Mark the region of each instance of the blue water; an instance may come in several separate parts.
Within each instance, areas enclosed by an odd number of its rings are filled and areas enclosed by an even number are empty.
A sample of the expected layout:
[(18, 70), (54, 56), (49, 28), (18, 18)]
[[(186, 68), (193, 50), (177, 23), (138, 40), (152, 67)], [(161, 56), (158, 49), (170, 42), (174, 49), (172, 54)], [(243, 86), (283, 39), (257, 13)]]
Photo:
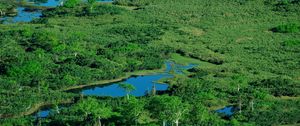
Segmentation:
[(33, 2), (34, 5), (41, 6), (51, 7), (55, 7), (59, 5), (60, 5), (60, 4), (62, 0), (49, 0), (45, 2), (39, 2), (36, 0), (27, 0), (27, 2)]
[[(133, 85), (136, 89), (130, 93), (131, 95), (138, 96), (144, 96), (147, 92), (151, 90), (153, 85), (155, 84), (156, 88), (156, 90), (167, 90), (168, 86), (167, 84), (163, 84), (155, 83), (155, 81), (156, 81), (163, 78), (168, 78), (172, 77), (171, 75), (167, 74), (159, 74), (157, 75), (150, 75), (144, 76), (132, 77), (122, 82), (123, 83), (125, 83)], [(106, 86), (99, 86), (88, 89), (82, 91), (82, 94), (89, 96), (91, 95), (98, 96), (106, 96), (119, 97), (127, 95), (125, 94), (127, 93), (123, 89), (119, 87), (119, 83), (113, 83), (113, 84)]]
[(41, 14), (42, 15), (41, 11), (29, 12), (24, 11), (25, 8), (21, 7), (17, 7), (17, 15), (13, 17), (6, 17), (0, 18), (0, 21), (3, 21), (3, 24), (7, 24), (21, 22), (29, 22), (33, 20), (33, 19), (40, 18)]
[(147, 92), (151, 91), (152, 87), (155, 85), (157, 91), (163, 91), (168, 89), (168, 85), (166, 84), (157, 83), (157, 81), (163, 78), (171, 78), (174, 76), (173, 75), (168, 73), (172, 70), (177, 71), (176, 73), (180, 74), (184, 73), (182, 71), (193, 67), (196, 65), (191, 64), (186, 66), (178, 65), (171, 62), (166, 62), (166, 69), (164, 73), (160, 73), (152, 75), (139, 76), (135, 77), (131, 77), (127, 79), (124, 81), (116, 83), (112, 83), (111, 85), (107, 85), (105, 86), (101, 85), (89, 88), (90, 89), (85, 89), (80, 92), (84, 95), (91, 96), (105, 96), (118, 97), (125, 96), (126, 92), (121, 88), (119, 86), (120, 83), (125, 83), (133, 85), (136, 89), (130, 93), (130, 95), (137, 96), (143, 96), (147, 94)]
[[(53, 108), (44, 108), (46, 109), (42, 109), (33, 115), (35, 116), (33, 117), (38, 118), (36, 117), (40, 118), (44, 118), (48, 117), (52, 112), (52, 114), (58, 112)], [(63, 106), (58, 106), (59, 111), (60, 111), (66, 107)]]
[[(42, 12), (39, 10), (31, 12), (26, 12), (23, 7), (17, 7), (17, 16), (11, 17), (4, 17), (0, 18), (0, 22), (3, 22), (3, 24), (9, 24), (21, 22), (30, 22), (35, 19), (40, 18), (42, 16)], [(49, 0), (45, 2), (38, 2), (38, 0), (25, 0), (28, 2), (33, 3), (33, 5), (38, 6), (52, 7), (56, 7), (59, 6), (62, 0)], [(96, 0), (99, 2), (112, 2), (112, 0)]]
[[(168, 84), (160, 84), (155, 81), (157, 81), (163, 78), (170, 78), (174, 77), (170, 72), (171, 70), (178, 71), (179, 75), (180, 74), (184, 73), (181, 71), (192, 68), (196, 65), (192, 64), (186, 66), (175, 64), (172, 62), (166, 62), (166, 68), (164, 72), (151, 75), (139, 76), (135, 77), (131, 77), (121, 82), (117, 83), (113, 83), (108, 85), (102, 85), (91, 87), (87, 89), (83, 89), (82, 91), (78, 91), (87, 96), (105, 96), (118, 97), (122, 97), (126, 95), (126, 92), (118, 86), (119, 84), (120, 83), (125, 83), (132, 84), (137, 89), (133, 91), (129, 94), (136, 96), (143, 96), (147, 94), (147, 92), (151, 90), (153, 85), (155, 85), (157, 91), (163, 91), (168, 89)], [(42, 110), (36, 114), (36, 117), (40, 117), (43, 118), (48, 117), (51, 112), (51, 109), (44, 109), (46, 110)]]
[(226, 107), (216, 110), (217, 113), (224, 114), (226, 116), (232, 116), (234, 113), (234, 106), (226, 106)]
[(47, 110), (42, 110), (37, 113), (36, 116), (37, 117), (41, 118), (45, 118), (49, 116), (50, 112), (50, 109), (45, 109)]
[[(40, 2), (37, 0), (26, 0), (27, 2), (31, 2), (35, 5), (39, 6), (54, 7), (61, 5), (62, 1), (65, 1), (63, 0), (49, 0), (44, 2)], [(96, 0), (99, 2), (114, 2), (111, 0)]]

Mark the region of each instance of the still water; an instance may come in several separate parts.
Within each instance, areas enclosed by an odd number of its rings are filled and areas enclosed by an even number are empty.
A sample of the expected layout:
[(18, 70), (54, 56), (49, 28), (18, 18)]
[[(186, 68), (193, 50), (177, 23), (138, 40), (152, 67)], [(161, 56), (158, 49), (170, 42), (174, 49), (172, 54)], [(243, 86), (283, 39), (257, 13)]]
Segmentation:
[[(10, 24), (22, 22), (31, 22), (32, 20), (40, 18), (42, 16), (42, 12), (41, 10), (31, 11), (24, 11), (25, 9), (24, 7), (20, 7), (20, 6), (16, 8), (17, 12), (17, 15), (15, 16), (10, 17), (8, 16), (0, 18), (0, 22), (2, 22), (4, 24)], [(63, 0), (28, 0), (24, 1), (29, 3), (27, 4), (31, 4), (35, 6), (52, 7), (56, 7), (60, 5), (61, 5)], [(112, 2), (112, 0), (96, 0), (99, 2)]]
[[(153, 87), (155, 84), (155, 89), (158, 91), (164, 91), (168, 89), (168, 85), (166, 84), (157, 83), (158, 80), (166, 78), (170, 78), (175, 77), (171, 74), (169, 73), (173, 71), (177, 74), (183, 74), (183, 71), (192, 68), (196, 66), (195, 64), (190, 64), (185, 66), (183, 65), (176, 64), (172, 62), (165, 62), (166, 68), (164, 72), (151, 75), (147, 75), (141, 76), (131, 77), (123, 81), (115, 83), (111, 83), (106, 85), (102, 85), (94, 86), (74, 91), (77, 93), (81, 93), (86, 96), (105, 96), (118, 97), (122, 97), (126, 95), (126, 92), (118, 86), (121, 83), (127, 83), (133, 85), (136, 89), (129, 94), (135, 96), (137, 97), (146, 95)], [(42, 110), (35, 115), (38, 117), (44, 118), (48, 116), (51, 110), (49, 109), (44, 109), (46, 110)]]

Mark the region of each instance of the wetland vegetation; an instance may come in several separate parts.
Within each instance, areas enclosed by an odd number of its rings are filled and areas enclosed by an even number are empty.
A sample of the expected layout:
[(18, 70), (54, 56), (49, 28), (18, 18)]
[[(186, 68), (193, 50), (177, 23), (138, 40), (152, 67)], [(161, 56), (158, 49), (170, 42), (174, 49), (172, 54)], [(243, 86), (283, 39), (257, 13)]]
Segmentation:
[[(148, 126), (165, 125), (223, 125), (238, 126), (243, 125), (250, 126), (259, 125), (263, 126), (280, 125), (300, 125), (300, 119), (300, 0), (231, 0), (227, 1), (217, 0), (115, 0), (111, 2), (97, 2), (93, 0), (67, 0), (59, 1), (53, 0), (21, 1), (14, 1), (0, 0), (0, 18), (17, 17), (25, 12), (31, 13), (39, 12), (38, 17), (28, 20), (19, 20), (8, 23), (1, 21), (0, 28), (0, 125), (8, 126), (53, 125), (105, 125), (109, 126), (120, 125), (143, 125)], [(163, 91), (156, 90), (155, 84), (149, 93), (145, 95), (134, 95), (134, 89), (138, 90), (140, 86), (132, 87), (130, 83), (122, 84), (116, 83), (133, 76), (137, 76), (144, 79), (154, 74), (160, 74), (167, 69), (169, 77), (159, 78), (150, 84), (157, 83), (167, 84)], [(70, 91), (69, 89), (80, 88), (88, 86), (112, 86), (111, 84), (119, 85), (119, 90), (111, 90), (111, 92), (119, 92), (123, 89), (129, 94), (116, 97), (109, 95), (92, 95)], [(33, 114), (48, 109), (47, 116), (37, 116)], [(178, 64), (185, 66), (194, 63), (194, 67), (176, 69)], [(51, 7), (40, 8), (50, 2), (60, 2)], [(146, 84), (147, 80), (139, 80), (140, 85)], [(173, 62), (173, 65), (165, 65), (166, 62)], [(18, 11), (20, 7), (24, 8)]]

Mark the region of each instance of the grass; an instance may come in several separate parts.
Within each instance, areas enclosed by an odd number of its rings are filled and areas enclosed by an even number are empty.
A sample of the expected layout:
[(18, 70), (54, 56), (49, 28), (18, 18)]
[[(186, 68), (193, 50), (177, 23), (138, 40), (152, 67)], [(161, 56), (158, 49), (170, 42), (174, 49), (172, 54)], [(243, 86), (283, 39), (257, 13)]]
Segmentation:
[[(152, 47), (156, 49), (163, 54), (165, 50), (171, 51), (170, 59), (176, 63), (184, 65), (191, 64), (197, 64), (197, 73), (202, 77), (196, 78), (190, 78), (179, 76), (177, 79), (181, 81), (185, 79), (195, 81), (195, 85), (201, 82), (205, 81), (211, 90), (208, 95), (213, 96), (212, 101), (202, 101), (212, 105), (207, 109), (217, 109), (233, 103), (234, 97), (229, 97), (235, 95), (237, 84), (241, 83), (241, 89), (247, 89), (249, 83), (275, 77), (286, 76), (296, 82), (300, 80), (299, 61), (299, 51), (298, 49), (300, 37), (298, 25), (285, 25), (300, 21), (299, 14), (294, 12), (282, 12), (274, 11), (272, 5), (266, 5), (264, 1), (258, 0), (247, 0), (242, 2), (238, 0), (231, 1), (209, 0), (191, 0), (187, 1), (177, 0), (153, 0), (150, 2), (146, 0), (140, 0), (139, 3), (150, 3), (142, 6), (144, 8), (136, 9), (132, 6), (120, 6), (123, 10), (117, 15), (108, 14), (81, 17), (72, 15), (60, 17), (49, 17), (44, 24), (15, 24), (7, 26), (1, 25), (4, 30), (10, 29), (30, 27), (44, 31), (51, 31), (56, 34), (57, 39), (66, 43), (75, 48), (70, 48), (70, 52), (77, 51), (88, 57), (93, 56), (97, 48), (111, 42), (120, 45), (126, 41), (122, 35), (119, 36), (106, 32), (113, 28), (119, 29), (125, 26), (129, 27), (139, 25), (142, 27), (149, 26), (157, 26), (162, 29), (163, 33), (159, 38), (148, 43), (147, 46)], [(95, 82), (72, 88), (78, 88), (86, 86), (110, 83), (124, 79), (134, 75), (144, 75), (163, 71), (162, 69), (150, 71), (145, 70), (127, 73), (120, 78)], [(285, 102), (291, 99), (298, 101), (298, 98), (284, 96), (274, 98), (268, 92), (262, 92), (257, 89), (256, 95), (261, 95), (264, 93), (270, 98), (267, 104), (272, 104), (276, 100)], [(113, 50), (112, 57), (119, 55), (117, 59), (112, 59), (111, 63), (121, 67), (126, 61), (121, 52), (117, 52)], [(269, 30), (278, 27), (281, 32), (277, 33)], [(258, 102), (263, 103), (264, 98), (256, 97)], [(65, 58), (73, 55), (66, 51)], [(243, 78), (242, 83), (236, 76)], [(202, 76), (201, 72), (208, 73)], [(96, 46), (90, 45), (94, 42)], [(178, 83), (174, 81), (174, 86)], [(186, 86), (191, 86), (189, 82)], [(77, 45), (71, 45), (76, 42)], [(283, 105), (277, 108), (284, 107)]]
[(177, 53), (173, 53), (172, 55), (171, 53), (171, 60), (175, 62), (176, 63), (184, 65), (193, 64), (195, 64), (203, 66), (204, 67), (213, 66), (215, 65), (207, 62), (206, 62), (196, 59), (184, 56), (181, 56), (181, 55)]
[(71, 90), (78, 89), (86, 87), (94, 86), (99, 85), (103, 85), (116, 82), (119, 82), (125, 79), (127, 79), (133, 76), (148, 75), (160, 73), (164, 71), (166, 67), (165, 68), (165, 64), (161, 69), (151, 70), (141, 70), (132, 72), (128, 72), (124, 75), (126, 76), (120, 77), (115, 79), (105, 80), (96, 81), (91, 83), (79, 85), (68, 87), (61, 90), (62, 91), (66, 91)]

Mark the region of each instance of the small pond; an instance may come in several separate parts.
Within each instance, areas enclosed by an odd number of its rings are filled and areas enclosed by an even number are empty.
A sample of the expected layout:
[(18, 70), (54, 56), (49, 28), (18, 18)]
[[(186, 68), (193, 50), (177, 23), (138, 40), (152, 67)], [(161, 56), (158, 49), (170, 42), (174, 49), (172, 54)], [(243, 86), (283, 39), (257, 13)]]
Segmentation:
[(119, 88), (119, 84), (121, 83), (125, 83), (133, 85), (136, 89), (130, 93), (136, 97), (143, 96), (148, 93), (147, 92), (151, 91), (152, 87), (155, 86), (157, 91), (163, 91), (168, 89), (168, 85), (159, 83), (157, 81), (164, 78), (171, 78), (174, 76), (169, 71), (174, 70), (176, 74), (183, 74), (183, 71), (194, 67), (195, 65), (194, 64), (190, 64), (186, 66), (175, 64), (171, 62), (166, 62), (166, 70), (162, 73), (161, 73), (150, 75), (141, 76), (131, 77), (121, 82), (117, 83), (113, 83), (109, 85), (103, 85), (86, 88), (80, 91), (83, 95), (89, 96), (93, 95), (94, 96), (106, 96), (119, 97), (124, 96), (127, 94), (126, 93), (123, 89)]
[[(81, 89), (78, 89), (71, 92), (77, 93), (81, 93), (86, 96), (105, 96), (118, 97), (122, 97), (126, 95), (126, 92), (122, 89), (119, 86), (120, 83), (127, 83), (133, 85), (136, 89), (129, 94), (137, 97), (146, 95), (153, 87), (155, 84), (155, 89), (158, 91), (164, 91), (168, 89), (168, 85), (159, 83), (157, 81), (161, 79), (170, 78), (175, 77), (169, 72), (173, 71), (177, 74), (183, 74), (183, 71), (192, 68), (196, 66), (195, 64), (190, 64), (185, 66), (183, 65), (176, 64), (172, 62), (165, 62), (166, 68), (164, 72), (150, 75), (136, 76), (134, 76), (120, 82), (107, 84), (105, 85), (101, 85), (93, 86)], [(51, 110), (47, 109), (46, 109), (39, 111), (35, 116), (43, 118), (48, 116)]]
[(220, 114), (225, 116), (226, 117), (230, 117), (235, 113), (236, 109), (236, 107), (232, 106), (226, 106), (226, 107), (216, 110), (216, 112)]

